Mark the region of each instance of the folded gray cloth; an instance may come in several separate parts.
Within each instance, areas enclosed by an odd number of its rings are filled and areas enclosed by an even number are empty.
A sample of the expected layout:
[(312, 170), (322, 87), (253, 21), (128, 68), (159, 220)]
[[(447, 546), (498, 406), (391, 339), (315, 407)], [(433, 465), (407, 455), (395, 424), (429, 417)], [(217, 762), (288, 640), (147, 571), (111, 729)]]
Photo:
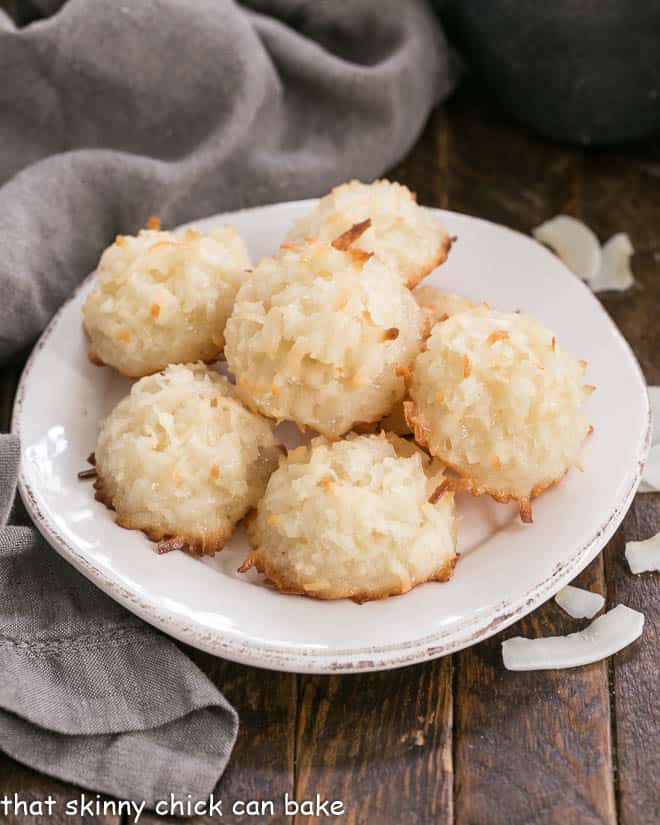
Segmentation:
[[(432, 106), (450, 90), (451, 81), (446, 43), (424, 0), (252, 0), (241, 5), (229, 0), (145, 0), (118, 4), (101, 0), (70, 0), (51, 17), (19, 30), (0, 12), (0, 363), (31, 343), (73, 288), (94, 266), (102, 249), (118, 233), (134, 233), (150, 214), (159, 214), (167, 226), (222, 210), (318, 194), (352, 175), (370, 180), (398, 160), (412, 144)], [(200, 799), (209, 794), (226, 764), (236, 733), (237, 717), (220, 693), (172, 642), (120, 608), (70, 568), (27, 526), (7, 526), (20, 447), (13, 438), (0, 439), (0, 748), (19, 760), (54, 776), (121, 797), (155, 801), (171, 793)]]

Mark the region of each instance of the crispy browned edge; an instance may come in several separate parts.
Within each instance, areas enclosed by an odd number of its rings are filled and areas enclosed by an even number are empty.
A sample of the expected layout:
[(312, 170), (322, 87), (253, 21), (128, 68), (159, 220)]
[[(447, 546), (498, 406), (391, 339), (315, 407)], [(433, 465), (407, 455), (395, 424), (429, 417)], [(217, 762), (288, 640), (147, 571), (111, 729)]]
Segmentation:
[[(436, 457), (461, 477), (453, 479), (447, 476), (440, 486), (441, 490), (450, 489), (456, 491), (465, 491), (474, 496), (488, 495), (499, 503), (507, 503), (514, 500), (518, 503), (520, 518), (523, 523), (533, 523), (531, 500), (547, 489), (558, 484), (568, 472), (568, 468), (558, 477), (534, 486), (528, 496), (516, 496), (508, 492), (477, 484), (475, 480), (465, 475), (464, 471), (450, 462), (442, 454)], [(404, 413), (407, 421), (412, 430), (415, 441), (430, 450), (428, 441), (429, 429), (413, 400), (404, 401)], [(585, 435), (590, 434), (591, 428)]]
[[(166, 531), (132, 522), (117, 513), (115, 519), (117, 525), (125, 529), (138, 530), (144, 533), (150, 540), (158, 543), (158, 552), (162, 554), (176, 549), (181, 550), (196, 558), (204, 556), (212, 556), (223, 548), (231, 536), (233, 529), (202, 537), (183, 534), (174, 535)], [(108, 492), (102, 476), (99, 474), (94, 482), (95, 499), (102, 503), (109, 509), (116, 512), (112, 499)]]
[(459, 557), (455, 552), (453, 557), (446, 562), (431, 576), (423, 580), (414, 582), (408, 587), (401, 586), (373, 592), (366, 591), (349, 594), (339, 591), (319, 591), (303, 590), (288, 585), (286, 581), (277, 577), (263, 562), (259, 555), (259, 547), (252, 546), (252, 548), (239, 568), (237, 572), (245, 572), (253, 567), (281, 592), (290, 595), (296, 595), (323, 600), (335, 600), (347, 598), (359, 604), (371, 601), (380, 600), (397, 595), (401, 595), (424, 583), (433, 581), (444, 582), (449, 580)]

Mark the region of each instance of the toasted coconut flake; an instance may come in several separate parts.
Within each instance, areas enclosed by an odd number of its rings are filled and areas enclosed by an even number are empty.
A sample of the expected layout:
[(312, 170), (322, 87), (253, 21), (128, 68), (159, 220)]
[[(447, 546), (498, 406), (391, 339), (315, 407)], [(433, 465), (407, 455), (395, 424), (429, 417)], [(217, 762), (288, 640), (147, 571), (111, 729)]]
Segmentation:
[(643, 541), (632, 541), (626, 543), (625, 552), (626, 559), (633, 574), (639, 574), (645, 572), (660, 571), (660, 532)]
[(350, 248), (348, 251), (354, 261), (359, 265), (361, 265), (365, 263), (372, 257), (374, 253), (365, 251), (360, 249)]
[(560, 607), (573, 618), (586, 618), (591, 619), (605, 606), (605, 598), (600, 594), (583, 589), (568, 585), (557, 593), (555, 600)]
[(96, 478), (98, 473), (95, 467), (91, 467), (91, 468), (83, 470), (78, 472), (77, 476), (79, 480), (84, 480)]
[(582, 631), (564, 636), (560, 636), (531, 639), (516, 637), (502, 642), (503, 663), (507, 670), (517, 671), (560, 669), (580, 666), (599, 661), (616, 653), (635, 641), (642, 633), (644, 622), (643, 614), (623, 605), (619, 605), (596, 619)]
[[(504, 330), (495, 330), (488, 336), (487, 341), (488, 345), (492, 346), (494, 344), (498, 341), (503, 340), (509, 340), (509, 333)], [(554, 343), (554, 336), (553, 341)], [(554, 345), (553, 350), (554, 352)]]
[(348, 250), (351, 245), (360, 238), (361, 235), (371, 227), (371, 218), (366, 219), (354, 224), (347, 230), (334, 239), (331, 244), (334, 248), (343, 251)]
[(617, 233), (602, 246), (602, 260), (600, 268), (594, 276), (586, 279), (593, 292), (598, 292), (610, 290), (619, 291), (624, 291), (630, 288), (634, 283), (634, 279), (630, 265), (630, 260), (635, 251), (629, 237), (626, 233)]
[(638, 492), (643, 493), (660, 491), (660, 387), (656, 386), (647, 387), (652, 417), (653, 428), (652, 441), (652, 446), (649, 453)]
[(533, 229), (532, 234), (536, 240), (550, 247), (575, 274), (586, 280), (594, 278), (601, 268), (602, 258), (601, 248), (598, 239), (592, 230), (582, 222), (570, 216), (560, 214)]
[(521, 521), (526, 524), (529, 524), (533, 523), (533, 518), (531, 502), (530, 498), (523, 498), (519, 500), (519, 513)]

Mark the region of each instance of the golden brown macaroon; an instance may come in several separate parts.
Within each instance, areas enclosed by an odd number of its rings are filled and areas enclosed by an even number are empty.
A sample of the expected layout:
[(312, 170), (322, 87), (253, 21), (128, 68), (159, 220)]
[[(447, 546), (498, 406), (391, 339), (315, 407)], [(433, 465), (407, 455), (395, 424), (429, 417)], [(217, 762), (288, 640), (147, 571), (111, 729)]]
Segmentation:
[(414, 445), (395, 436), (385, 434), (365, 436), (350, 434), (345, 440), (330, 442), (321, 437), (289, 453), (269, 480), (266, 492), (247, 528), (253, 548), (240, 570), (244, 571), (254, 566), (282, 591), (324, 599), (350, 598), (359, 602), (403, 593), (425, 581), (445, 581), (450, 577), (456, 560), (456, 523), (452, 492), (436, 492), (443, 479), (442, 467)]
[(334, 438), (346, 433), (357, 422), (376, 422), (404, 396), (404, 383), (398, 368), (411, 364), (419, 348), (422, 320), (419, 308), (394, 271), (373, 256), (353, 250), (354, 239), (364, 225), (331, 243), (315, 242), (283, 249), (279, 257), (264, 259), (238, 293), (234, 309), (227, 324), (225, 353), (229, 367), (237, 379), (237, 393), (251, 409), (277, 420), (290, 420)]
[(242, 407), (228, 381), (202, 364), (170, 366), (163, 372), (141, 379), (102, 423), (95, 452), (96, 480), (96, 497), (116, 512), (117, 523), (126, 528), (143, 530), (153, 541), (160, 541), (159, 552), (180, 548), (194, 555), (212, 555), (224, 546), (237, 522), (260, 498), (280, 453), (269, 422)]
[(368, 184), (354, 180), (336, 187), (320, 201), (314, 209), (295, 224), (287, 235), (287, 241), (298, 244), (308, 238), (331, 241), (354, 225), (370, 219), (371, 226), (360, 238), (355, 248), (376, 255), (398, 273), (403, 283), (410, 288), (446, 260), (454, 239), (450, 238), (442, 223), (432, 211), (417, 204), (413, 193), (406, 186), (386, 180), (378, 180)]
[(539, 322), (522, 314), (496, 312), (484, 306), (457, 314), (434, 327), (423, 352), (416, 358), (409, 386), (411, 401), (404, 403), (407, 419), (417, 441), (462, 476), (458, 486), (476, 495), (486, 493), (499, 501), (517, 500), (523, 521), (531, 521), (531, 499), (562, 478), (571, 466), (577, 464), (582, 442), (591, 429), (583, 402), (594, 388), (584, 384), (584, 364), (560, 348), (553, 334)]
[(94, 364), (105, 364), (130, 377), (141, 377), (165, 368), (169, 363), (208, 362), (216, 358), (224, 346), (224, 327), (240, 285), (245, 280), (250, 262), (245, 244), (233, 228), (226, 226), (203, 233), (190, 229), (178, 234), (153, 228), (143, 230), (136, 236), (119, 236), (104, 252), (99, 262), (97, 282), (83, 305), (84, 327), (91, 341), (90, 358)]

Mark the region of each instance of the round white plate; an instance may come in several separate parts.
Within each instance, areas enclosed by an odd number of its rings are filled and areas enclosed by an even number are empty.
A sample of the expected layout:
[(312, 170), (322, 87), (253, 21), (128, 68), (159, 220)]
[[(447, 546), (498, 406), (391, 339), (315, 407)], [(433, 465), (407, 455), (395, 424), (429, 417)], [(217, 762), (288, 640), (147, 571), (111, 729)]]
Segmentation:
[[(598, 388), (588, 401), (596, 432), (587, 440), (582, 459), (585, 472), (571, 471), (563, 482), (534, 501), (534, 524), (521, 525), (512, 506), (459, 496), (461, 559), (450, 582), (425, 584), (405, 595), (359, 606), (348, 600), (326, 602), (280, 594), (264, 584), (255, 572), (243, 576), (235, 572), (247, 548), (241, 529), (216, 558), (200, 561), (176, 551), (160, 557), (143, 534), (115, 526), (112, 513), (94, 499), (91, 484), (76, 479), (95, 443), (98, 422), (129, 389), (129, 381), (89, 363), (81, 322), (81, 304), (93, 285), (90, 277), (55, 317), (37, 345), (23, 373), (14, 409), (13, 428), (21, 437), (23, 457), (19, 486), (24, 501), (39, 530), (60, 554), (118, 602), (172, 636), (214, 654), (251, 665), (298, 672), (348, 672), (392, 668), (444, 655), (490, 636), (537, 607), (573, 578), (601, 549), (620, 523), (636, 491), (648, 448), (650, 416), (644, 380), (628, 346), (590, 291), (539, 243), (506, 228), (460, 214), (440, 212), (449, 232), (459, 236), (447, 264), (434, 272), (426, 281), (505, 310), (519, 309), (539, 318), (555, 331), (562, 346), (589, 362), (586, 379)], [(275, 205), (214, 217), (194, 224), (200, 228), (228, 222), (244, 236), (255, 260), (275, 250), (292, 221), (314, 205), (311, 201)]]

